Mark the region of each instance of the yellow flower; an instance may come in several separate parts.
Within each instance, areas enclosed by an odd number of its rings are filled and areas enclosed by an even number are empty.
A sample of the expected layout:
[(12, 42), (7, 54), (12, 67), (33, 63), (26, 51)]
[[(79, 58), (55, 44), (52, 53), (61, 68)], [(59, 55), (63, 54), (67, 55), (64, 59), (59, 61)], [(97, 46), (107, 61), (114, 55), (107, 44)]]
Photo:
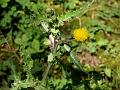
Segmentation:
[(73, 33), (73, 37), (74, 37), (76, 41), (84, 41), (88, 38), (88, 34), (87, 29), (83, 28), (78, 28), (80, 29), (75, 29)]

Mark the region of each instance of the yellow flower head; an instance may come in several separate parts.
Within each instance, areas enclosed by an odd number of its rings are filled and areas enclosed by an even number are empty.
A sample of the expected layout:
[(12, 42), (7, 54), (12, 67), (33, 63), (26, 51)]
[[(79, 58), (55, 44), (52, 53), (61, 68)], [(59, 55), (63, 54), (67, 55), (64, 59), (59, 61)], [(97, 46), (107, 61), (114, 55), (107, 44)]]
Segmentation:
[(73, 38), (74, 36), (75, 40), (80, 41), (84, 41), (88, 38), (88, 34), (87, 29), (83, 28), (78, 28), (80, 29), (75, 29), (73, 33)]

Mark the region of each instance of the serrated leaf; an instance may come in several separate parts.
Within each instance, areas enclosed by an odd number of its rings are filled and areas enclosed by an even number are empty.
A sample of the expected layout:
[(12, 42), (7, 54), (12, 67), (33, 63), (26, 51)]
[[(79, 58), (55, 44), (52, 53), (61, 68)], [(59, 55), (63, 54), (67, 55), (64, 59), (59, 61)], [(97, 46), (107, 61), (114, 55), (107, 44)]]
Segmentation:
[(67, 13), (60, 16), (58, 18), (59, 21), (63, 21), (70, 20), (72, 17), (81, 16), (86, 13), (87, 9), (88, 11), (89, 6), (91, 6), (91, 4), (92, 4), (94, 0), (92, 2), (88, 2), (79, 9), (75, 11), (67, 12)]

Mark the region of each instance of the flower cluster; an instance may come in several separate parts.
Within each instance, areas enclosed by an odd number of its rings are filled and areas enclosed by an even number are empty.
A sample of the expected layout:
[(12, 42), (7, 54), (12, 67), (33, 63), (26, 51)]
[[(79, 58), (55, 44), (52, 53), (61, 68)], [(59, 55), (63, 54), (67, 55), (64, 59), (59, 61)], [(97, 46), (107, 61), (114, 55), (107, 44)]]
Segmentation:
[(88, 38), (88, 34), (87, 29), (83, 28), (78, 28), (80, 29), (75, 29), (73, 33), (73, 37), (74, 37), (76, 41), (84, 41)]

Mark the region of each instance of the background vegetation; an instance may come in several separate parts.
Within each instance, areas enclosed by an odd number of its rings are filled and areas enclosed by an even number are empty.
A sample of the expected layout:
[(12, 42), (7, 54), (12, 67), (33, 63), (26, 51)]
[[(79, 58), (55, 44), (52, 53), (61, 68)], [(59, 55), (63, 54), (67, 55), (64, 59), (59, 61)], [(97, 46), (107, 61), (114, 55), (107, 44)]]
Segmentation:
[[(0, 62), (0, 90), (119, 90), (120, 86), (120, 24), (120, 0), (58, 0), (0, 0)], [(73, 31), (79, 28), (83, 28), (83, 27), (87, 29), (89, 36), (87, 40), (83, 42), (77, 41), (73, 38)]]

